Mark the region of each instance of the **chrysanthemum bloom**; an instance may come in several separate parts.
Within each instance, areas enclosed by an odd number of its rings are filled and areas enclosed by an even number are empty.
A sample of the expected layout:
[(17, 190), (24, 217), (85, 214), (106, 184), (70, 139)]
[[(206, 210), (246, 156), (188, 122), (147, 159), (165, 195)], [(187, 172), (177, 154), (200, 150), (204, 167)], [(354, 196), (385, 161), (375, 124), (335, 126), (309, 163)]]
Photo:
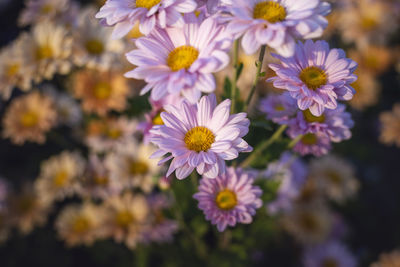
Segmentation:
[(216, 13), (218, 11), (218, 7), (222, 6), (222, 2), (224, 1), (218, 0), (196, 0), (196, 1), (198, 5), (198, 9), (203, 7), (204, 5), (207, 9), (207, 11), (209, 14), (213, 14)]
[(12, 101), (5, 113), (3, 120), (3, 138), (10, 138), (13, 143), (21, 145), (26, 141), (36, 142), (41, 144), (45, 142), (46, 137), (45, 135), (56, 123), (56, 113), (53, 101), (48, 97), (40, 94), (40, 93), (36, 91), (26, 95), (22, 96)]
[(58, 17), (69, 8), (69, 0), (25, 0), (25, 8), (21, 13), (18, 19), (18, 23), (20, 26), (24, 26), (37, 23), (38, 22), (54, 20)]
[(14, 87), (17, 87), (24, 91), (27, 91), (31, 89), (31, 85), (32, 75), (33, 69), (31, 65), (25, 63), (26, 52), (22, 47), (29, 38), (27, 33), (22, 33), (18, 38), (9, 45), (0, 51), (0, 96), (5, 100), (9, 99), (10, 96)]
[(394, 144), (399, 147), (400, 147), (400, 103), (396, 103), (393, 107), (393, 110), (388, 112), (384, 112), (380, 114), (380, 121), (382, 125), (381, 134), (379, 139), (382, 143), (387, 144), (389, 145)]
[(10, 197), (9, 210), (10, 222), (17, 227), (20, 232), (24, 234), (27, 234), (33, 230), (35, 226), (40, 226), (44, 225), (47, 220), (48, 213), (50, 212), (51, 207), (51, 203), (46, 202), (42, 201), (41, 196), (36, 192), (31, 184), (25, 184), (20, 192), (11, 195)]
[(106, 236), (111, 237), (118, 243), (125, 243), (130, 249), (134, 248), (141, 237), (141, 235), (148, 213), (148, 205), (146, 200), (142, 195), (138, 194), (125, 193), (121, 196), (115, 196), (107, 199), (104, 205), (105, 218), (104, 225)]
[(351, 138), (351, 133), (350, 128), (354, 127), (354, 123), (351, 118), (351, 114), (345, 111), (346, 106), (342, 104), (338, 104), (337, 108), (333, 110), (326, 109), (321, 116), (314, 116), (308, 109), (303, 111), (298, 111), (296, 117), (290, 120), (289, 126), (289, 130), (292, 136), (296, 135), (311, 133), (316, 133), (314, 134), (322, 133), (326, 134), (332, 142), (340, 142)]
[(251, 152), (252, 148), (241, 138), (247, 134), (250, 122), (246, 117), (247, 113), (241, 113), (230, 115), (230, 99), (224, 101), (217, 106), (215, 94), (212, 94), (207, 96), (203, 96), (197, 105), (192, 105), (185, 100), (181, 103), (180, 108), (169, 106), (164, 107), (167, 112), (161, 113), (161, 117), (165, 125), (157, 125), (150, 131), (153, 136), (150, 141), (160, 148), (152, 157), (160, 157), (169, 153), (171, 154), (159, 162), (163, 163), (173, 158), (166, 176), (168, 176), (176, 170), (175, 174), (178, 179), (185, 179), (196, 168), (197, 172), (205, 177), (214, 178), (225, 172), (225, 160), (232, 160), (238, 157), (238, 152)]
[(291, 234), (300, 242), (304, 244), (315, 244), (323, 242), (329, 235), (331, 231), (332, 227), (331, 223), (332, 221), (332, 217), (328, 210), (324, 206), (320, 205), (313, 205), (309, 206), (299, 205), (294, 208), (290, 213), (286, 214), (282, 219), (283, 225), (287, 231)]
[(111, 196), (117, 195), (122, 191), (123, 187), (120, 180), (115, 177), (110, 175), (110, 173), (106, 167), (103, 159), (100, 159), (96, 154), (92, 154), (89, 156), (89, 160), (84, 173), (80, 178), (81, 188), (78, 193), (84, 197), (82, 198), (90, 197), (96, 199), (105, 199)]
[(342, 38), (346, 42), (355, 42), (359, 47), (367, 44), (370, 42), (385, 44), (388, 40), (390, 34), (394, 32), (398, 26), (397, 23), (391, 23), (399, 18), (395, 8), (388, 1), (366, 0), (359, 0), (357, 1), (352, 1), (352, 5), (347, 5), (346, 7), (339, 10), (340, 12), (338, 20), (338, 27), (340, 30)]
[(154, 186), (155, 182), (154, 178), (158, 176), (161, 168), (157, 165), (157, 160), (148, 158), (153, 154), (156, 149), (152, 145), (138, 144), (134, 141), (132, 141), (124, 146), (120, 146), (113, 152), (108, 154), (105, 163), (110, 172), (110, 176), (114, 179), (118, 179), (124, 187), (130, 187), (139, 188), (147, 193), (151, 191)]
[(109, 70), (111, 66), (114, 67), (119, 64), (118, 58), (124, 51), (124, 43), (120, 40), (114, 40), (110, 38), (112, 31), (110, 28), (103, 27), (95, 18), (96, 9), (91, 6), (81, 11), (79, 15), (77, 28), (73, 30), (74, 43), (73, 48), (73, 60), (76, 65), (91, 68), (100, 69), (104, 71)]
[(303, 205), (307, 206), (312, 205), (319, 205), (324, 204), (326, 203), (326, 199), (322, 192), (320, 192), (315, 180), (316, 179), (312, 179), (308, 176), (307, 176), (306, 180), (301, 189), (300, 193), (296, 199), (296, 203), (299, 205)]
[[(299, 142), (293, 147), (293, 151), (297, 152), (303, 156), (306, 155), (311, 154), (318, 157), (327, 154), (331, 149), (331, 141), (329, 135), (323, 132), (311, 133), (313, 132), (305, 132)], [(294, 139), (299, 136), (297, 131), (292, 131), (290, 128), (287, 132), (288, 136)]]
[(318, 190), (328, 197), (330, 199), (338, 202), (342, 202), (351, 197), (355, 195), (359, 187), (359, 181), (355, 178), (354, 169), (349, 163), (333, 155), (329, 155), (322, 158), (316, 159), (311, 162), (310, 166), (310, 170), (309, 177), (315, 180)]
[(291, 96), (297, 100), (298, 107), (302, 110), (310, 109), (311, 113), (315, 116), (321, 116), (325, 109), (337, 109), (337, 100), (350, 100), (355, 93), (354, 89), (349, 85), (358, 79), (353, 73), (357, 66), (357, 63), (350, 59), (345, 57), (345, 52), (340, 49), (330, 49), (328, 43), (324, 41), (318, 41), (314, 42), (309, 40), (304, 43), (299, 42), (296, 46), (296, 50), (294, 56), (289, 58), (282, 57), (278, 55), (273, 55), (277, 58), (281, 60), (281, 64), (270, 64), (269, 66), (276, 72), (277, 76), (271, 78), (266, 81), (273, 81), (273, 85), (277, 88), (288, 90)]
[(73, 76), (72, 89), (75, 97), (82, 100), (82, 107), (85, 112), (93, 112), (103, 116), (109, 111), (113, 110), (118, 111), (124, 110), (126, 106), (127, 98), (131, 93), (127, 79), (119, 72), (110, 71), (102, 72), (86, 69), (78, 72)]
[(255, 177), (254, 173), (250, 172), (246, 172), (241, 169), (236, 169), (232, 167), (229, 167), (226, 172), (218, 176), (214, 179), (207, 179), (207, 177), (200, 180), (200, 184), (198, 188), (199, 192), (192, 196), (199, 201), (198, 208), (204, 212), (207, 220), (211, 221), (212, 224), (217, 225), (217, 229), (221, 232), (225, 230), (228, 225), (232, 227), (238, 223), (249, 224), (252, 222), (252, 218), (255, 214), (257, 209), (262, 206), (262, 202), (261, 198), (262, 192), (259, 187), (253, 185)]
[(357, 262), (354, 256), (343, 244), (336, 241), (330, 241), (320, 245), (309, 247), (305, 250), (303, 257), (303, 261), (304, 267), (357, 267)]
[(382, 253), (379, 257), (379, 261), (372, 264), (371, 267), (395, 267), (400, 266), (400, 250), (395, 250), (389, 253)]
[(147, 144), (150, 142), (150, 138), (151, 136), (150, 132), (151, 128), (155, 125), (160, 125), (164, 124), (161, 118), (161, 117), (160, 113), (164, 111), (163, 107), (167, 105), (174, 105), (179, 106), (181, 102), (183, 99), (180, 95), (176, 94), (172, 95), (168, 95), (162, 99), (158, 101), (149, 100), (152, 107), (152, 108), (151, 112), (145, 114), (145, 121), (142, 122), (138, 124), (138, 130), (142, 132), (143, 134), (143, 142)]
[(68, 94), (63, 92), (58, 91), (53, 84), (46, 83), (41, 86), (42, 92), (48, 96), (53, 100), (55, 108), (57, 112), (57, 123), (60, 125), (66, 125), (70, 127), (77, 126), (82, 120), (82, 111), (79, 104)]
[(367, 71), (363, 69), (358, 68), (355, 72), (358, 78), (355, 82), (350, 85), (355, 89), (356, 93), (353, 98), (353, 99), (349, 101), (349, 105), (353, 108), (361, 111), (367, 108), (375, 105), (378, 103), (381, 90), (381, 85), (374, 76)]
[(370, 75), (375, 76), (379, 75), (387, 71), (390, 66), (394, 60), (393, 53), (395, 52), (386, 46), (382, 46), (369, 44), (361, 48), (355, 49), (349, 51), (349, 57), (358, 63), (358, 68), (360, 68), (364, 71), (368, 72)]
[(108, 151), (117, 149), (120, 146), (124, 146), (128, 143), (132, 142), (134, 135), (137, 130), (137, 121), (128, 118), (124, 116), (118, 117), (109, 117), (102, 119), (95, 119), (90, 121), (87, 127), (85, 141), (88, 147), (92, 150), (97, 153), (108, 152)]
[(192, 0), (174, 0), (170, 1), (166, 0), (153, 0), (149, 1), (143, 0), (137, 0), (133, 1), (127, 0), (108, 0), (96, 15), (96, 18), (100, 19), (103, 24), (110, 26), (115, 26), (112, 36), (114, 39), (122, 37), (128, 33), (139, 20), (140, 24), (140, 30), (143, 34), (148, 35), (157, 27), (165, 28), (169, 26), (180, 27), (184, 24), (182, 13), (189, 13), (194, 11), (197, 6), (196, 2)]
[(213, 18), (209, 18), (203, 21), (191, 22), (186, 23), (182, 28), (169, 28), (163, 29), (157, 28), (149, 35), (136, 40), (137, 49), (127, 53), (127, 60), (138, 67), (124, 75), (127, 77), (145, 80), (148, 84), (142, 89), (141, 94), (144, 94), (151, 90), (151, 98), (156, 101), (160, 100), (168, 94), (177, 94), (181, 93), (194, 104), (201, 96), (201, 92), (209, 93), (215, 90), (215, 80), (213, 74), (223, 69), (229, 62), (229, 57), (227, 52), (231, 45), (231, 36), (226, 32), (225, 27), (221, 25)]
[(166, 218), (164, 214), (163, 215), (163, 210), (171, 207), (173, 203), (165, 196), (160, 194), (156, 194), (148, 197), (149, 210), (150, 208), (147, 224), (142, 234), (141, 242), (147, 243), (154, 242), (160, 243), (171, 242), (173, 239), (173, 234), (177, 232), (179, 227), (177, 221)]
[(65, 207), (58, 216), (55, 223), (55, 227), (59, 237), (66, 242), (69, 247), (83, 244), (89, 246), (93, 244), (96, 240), (105, 237), (101, 227), (104, 220), (104, 214), (100, 208), (89, 202), (86, 202), (82, 204), (72, 204)]
[(52, 157), (42, 163), (39, 177), (35, 182), (35, 188), (39, 195), (43, 200), (45, 202), (51, 202), (54, 200), (61, 200), (76, 193), (80, 188), (79, 179), (83, 173), (85, 161), (79, 154), (74, 152), (65, 151), (60, 154)]
[(228, 26), (228, 30), (238, 38), (243, 35), (242, 46), (247, 54), (254, 54), (262, 45), (267, 45), (273, 48), (280, 54), (287, 57), (292, 56), (295, 48), (295, 39), (306, 39), (317, 38), (321, 36), (324, 29), (327, 25), (327, 21), (324, 17), (330, 12), (330, 5), (326, 2), (322, 2), (319, 0), (272, 0), (268, 1), (258, 0), (231, 0), (226, 8), (233, 16)]
[(307, 171), (306, 167), (302, 161), (289, 153), (285, 152), (278, 161), (273, 162), (269, 164), (267, 170), (263, 172), (260, 176), (270, 179), (279, 183), (279, 186), (275, 200), (267, 204), (267, 209), (271, 214), (275, 214), (282, 211), (287, 211), (291, 209), (294, 201), (299, 195), (306, 178)]
[(288, 92), (284, 92), (283, 94), (271, 94), (261, 100), (259, 108), (260, 111), (266, 114), (267, 120), (271, 120), (276, 123), (281, 124), (287, 124), (290, 118), (294, 116), (298, 110), (295, 99), (290, 96)]
[(24, 48), (27, 52), (26, 63), (34, 68), (34, 81), (38, 83), (45, 79), (49, 80), (53, 78), (54, 74), (58, 73), (63, 74), (67, 74), (70, 70), (72, 65), (70, 59), (72, 48), (73, 40), (65, 26), (55, 24), (51, 22), (42, 22), (35, 25), (32, 29), (29, 40), (24, 44)]

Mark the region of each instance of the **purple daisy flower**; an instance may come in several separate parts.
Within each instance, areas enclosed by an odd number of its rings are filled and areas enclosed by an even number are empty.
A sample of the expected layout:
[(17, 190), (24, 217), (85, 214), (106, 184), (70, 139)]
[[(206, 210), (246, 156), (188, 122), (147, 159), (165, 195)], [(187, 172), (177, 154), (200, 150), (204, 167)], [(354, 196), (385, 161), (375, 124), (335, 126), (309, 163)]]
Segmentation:
[(231, 21), (228, 26), (228, 30), (238, 38), (243, 35), (242, 46), (247, 54), (253, 54), (259, 49), (261, 45), (267, 45), (274, 49), (280, 54), (287, 57), (292, 56), (294, 51), (296, 38), (303, 39), (307, 39), (320, 37), (329, 22), (323, 17), (330, 12), (330, 5), (326, 2), (322, 2), (319, 0), (272, 0), (268, 1), (258, 0), (229, 0), (230, 4), (226, 4), (226, 10), (232, 14)]
[(142, 34), (147, 35), (154, 30), (157, 26), (163, 28), (170, 26), (183, 26), (184, 22), (182, 15), (182, 13), (188, 13), (192, 12), (196, 9), (197, 5), (194, 0), (113, 0), (108, 0), (96, 15), (96, 18), (101, 19), (101, 23), (107, 26), (115, 26), (112, 36), (115, 39), (123, 37), (127, 34), (134, 28), (135, 24), (139, 22), (139, 29)]
[[(299, 142), (293, 147), (293, 150), (303, 156), (306, 155), (311, 154), (318, 157), (327, 154), (331, 150), (331, 146), (330, 137), (326, 134), (322, 132), (312, 133), (307, 131), (303, 136)], [(298, 135), (296, 131), (295, 133), (292, 129), (288, 129), (287, 133), (290, 138), (295, 139)]]
[(287, 124), (291, 118), (295, 115), (298, 110), (295, 100), (290, 96), (288, 92), (281, 94), (270, 94), (265, 98), (261, 100), (259, 108), (262, 112), (266, 114), (267, 119), (279, 124)]
[(305, 267), (319, 267), (324, 266), (347, 267), (357, 267), (357, 262), (354, 256), (343, 244), (336, 241), (330, 241), (320, 245), (307, 248), (303, 256), (303, 262)]
[(277, 55), (272, 55), (281, 60), (281, 64), (269, 64), (270, 68), (276, 72), (277, 76), (269, 79), (266, 81), (273, 81), (273, 85), (277, 88), (288, 90), (293, 98), (297, 99), (297, 105), (302, 110), (310, 109), (311, 113), (315, 116), (321, 116), (325, 109), (337, 109), (337, 100), (351, 100), (356, 91), (349, 85), (358, 79), (353, 73), (357, 67), (357, 63), (350, 59), (345, 57), (345, 52), (340, 49), (330, 49), (328, 43), (324, 41), (320, 41), (314, 42), (309, 40), (304, 43), (298, 42), (297, 46), (293, 57), (287, 58)]
[(287, 211), (291, 210), (294, 201), (299, 195), (304, 183), (306, 179), (307, 172), (307, 168), (305, 164), (299, 159), (292, 155), (291, 153), (286, 152), (282, 154), (280, 160), (269, 164), (267, 170), (262, 173), (261, 176), (270, 179), (280, 182), (279, 188), (277, 192), (277, 196), (275, 200), (267, 204), (268, 211), (272, 214), (275, 214), (281, 211)]
[(346, 106), (342, 104), (338, 104), (337, 108), (333, 110), (326, 109), (321, 116), (314, 116), (308, 109), (303, 111), (299, 111), (296, 117), (291, 120), (289, 124), (289, 127), (294, 135), (304, 134), (309, 132), (314, 133), (322, 132), (328, 135), (332, 142), (339, 142), (350, 139), (351, 135), (350, 127), (351, 128), (355, 125), (351, 118), (351, 114), (345, 111)]
[(210, 220), (212, 224), (217, 225), (217, 229), (221, 232), (225, 230), (228, 225), (233, 227), (238, 223), (249, 224), (252, 222), (252, 218), (255, 214), (257, 209), (262, 206), (262, 202), (261, 198), (262, 192), (258, 186), (254, 186), (253, 184), (255, 176), (251, 173), (245, 172), (240, 169), (234, 169), (233, 167), (229, 167), (226, 173), (217, 177), (214, 179), (206, 179), (204, 178), (200, 180), (199, 190), (200, 191), (192, 196), (199, 201), (198, 208), (202, 210), (206, 216), (206, 220)]
[(160, 164), (173, 158), (167, 173), (167, 177), (176, 170), (175, 174), (178, 179), (182, 179), (188, 176), (195, 168), (199, 174), (209, 178), (213, 178), (224, 173), (226, 167), (225, 160), (232, 160), (238, 157), (238, 152), (249, 152), (253, 149), (241, 138), (247, 134), (250, 122), (246, 117), (247, 113), (241, 113), (230, 115), (230, 107), (231, 103), (229, 99), (225, 100), (217, 106), (215, 94), (212, 94), (207, 96), (203, 96), (198, 104), (190, 104), (186, 99), (182, 102), (179, 108), (171, 105), (165, 107), (166, 112), (162, 112), (161, 115), (164, 125), (157, 125), (152, 128), (150, 141), (159, 147), (159, 150), (154, 153), (151, 157), (160, 157), (169, 153), (172, 154), (160, 161)]
[(225, 31), (225, 27), (219, 24), (215, 19), (210, 17), (201, 22), (194, 22), (186, 23), (183, 28), (168, 28), (164, 29), (156, 28), (149, 36), (136, 39), (136, 46), (139, 48), (127, 53), (127, 60), (138, 67), (124, 75), (127, 77), (138, 79), (144, 79), (148, 84), (142, 89), (141, 94), (145, 94), (152, 89), (151, 98), (156, 101), (160, 100), (168, 94), (176, 94), (181, 93), (194, 104), (201, 97), (201, 92), (208, 93), (214, 91), (216, 86), (213, 74), (223, 69), (229, 62), (229, 57), (227, 53), (232, 43), (232, 37)]

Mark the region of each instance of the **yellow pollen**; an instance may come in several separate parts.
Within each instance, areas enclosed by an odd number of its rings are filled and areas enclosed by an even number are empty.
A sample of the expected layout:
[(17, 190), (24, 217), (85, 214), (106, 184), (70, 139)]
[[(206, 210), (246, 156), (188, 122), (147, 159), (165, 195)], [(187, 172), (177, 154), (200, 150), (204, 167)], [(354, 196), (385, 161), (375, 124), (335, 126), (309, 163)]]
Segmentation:
[(44, 4), (40, 10), (40, 13), (44, 15), (48, 14), (53, 11), (54, 8), (53, 7), (51, 4), (46, 4), (45, 6)]
[(110, 97), (112, 92), (112, 88), (110, 84), (105, 82), (99, 82), (94, 86), (93, 91), (94, 97), (100, 100), (104, 100), (109, 98)]
[(313, 145), (317, 144), (318, 140), (315, 134), (309, 133), (307, 134), (306, 134), (302, 137), (301, 142), (306, 145)]
[(133, 161), (130, 162), (129, 171), (131, 175), (144, 175), (148, 173), (149, 171), (149, 167), (147, 163), (146, 162), (133, 160)]
[(320, 116), (314, 116), (309, 109), (305, 110), (304, 109), (303, 114), (304, 118), (307, 122), (312, 123), (316, 122), (321, 123), (325, 122), (325, 116), (323, 114)]
[(286, 12), (285, 8), (278, 3), (270, 1), (265, 1), (263, 2), (257, 3), (254, 7), (253, 14), (253, 18), (256, 19), (263, 19), (271, 23), (276, 23), (285, 20), (286, 16)]
[(148, 10), (151, 9), (151, 8), (159, 3), (160, 3), (161, 0), (136, 0), (136, 7), (140, 7), (148, 9)]
[(164, 123), (160, 115), (163, 110), (157, 114), (152, 120), (153, 125), (163, 125)]
[(210, 149), (215, 140), (215, 136), (214, 135), (208, 128), (200, 126), (197, 126), (188, 131), (185, 135), (184, 140), (186, 147), (190, 150), (198, 152), (202, 151), (206, 151)]
[(325, 72), (321, 69), (317, 67), (313, 66), (303, 69), (299, 76), (300, 79), (306, 84), (309, 89), (315, 90), (324, 85), (327, 83), (327, 76)]
[(220, 191), (217, 195), (215, 199), (215, 200), (217, 207), (223, 210), (230, 210), (234, 208), (237, 204), (237, 200), (236, 195), (235, 193), (228, 189), (227, 189)]
[(342, 180), (343, 180), (342, 178), (337, 171), (333, 170), (328, 170), (326, 174), (329, 180), (334, 184), (341, 184)]
[(188, 69), (197, 59), (199, 55), (199, 53), (197, 49), (191, 46), (184, 45), (176, 48), (169, 53), (167, 61), (167, 65), (171, 68), (172, 71), (177, 71), (183, 69), (183, 68)]
[(79, 216), (81, 217), (76, 218), (73, 224), (72, 228), (75, 233), (83, 233), (89, 230), (90, 228), (90, 223), (89, 219), (83, 216)]
[(55, 186), (60, 187), (61, 187), (65, 186), (69, 177), (68, 172), (67, 172), (63, 170), (59, 172), (54, 176), (54, 178), (53, 182)]
[(53, 50), (51, 46), (47, 45), (43, 45), (38, 47), (37, 47), (35, 56), (37, 61), (41, 60), (48, 59), (52, 57), (53, 57)]
[(88, 52), (93, 55), (99, 55), (103, 53), (104, 51), (104, 47), (103, 43), (99, 40), (95, 39), (91, 39), (86, 42), (85, 47)]
[(320, 267), (337, 267), (339, 266), (336, 260), (332, 258), (328, 258), (326, 259), (322, 262), (322, 266)]
[(276, 106), (275, 105), (275, 110), (278, 111), (284, 111), (285, 109), (283, 105), (279, 104)]
[(36, 126), (37, 125), (39, 121), (39, 117), (37, 113), (32, 111), (28, 111), (28, 112), (23, 113), (20, 118), (20, 123), (23, 127), (27, 127), (27, 128)]
[(7, 67), (6, 72), (5, 72), (7, 77), (12, 77), (14, 76), (19, 72), (20, 68), (20, 64), (16, 63), (14, 64), (12, 64)]
[(108, 185), (109, 181), (108, 177), (104, 176), (95, 176), (94, 179), (94, 183), (97, 185), (104, 186)]
[(133, 222), (134, 222), (134, 217), (131, 212), (127, 211), (129, 210), (123, 210), (125, 211), (120, 211), (117, 215), (115, 219), (118, 226), (126, 228), (127, 227)]
[(305, 214), (301, 214), (300, 219), (299, 221), (301, 226), (306, 230), (310, 231), (314, 230), (318, 228), (318, 221), (316, 217), (313, 214), (309, 213), (303, 213)]
[(106, 134), (109, 138), (114, 140), (117, 139), (122, 136), (122, 131), (119, 129), (113, 128), (109, 128), (111, 129), (108, 129)]

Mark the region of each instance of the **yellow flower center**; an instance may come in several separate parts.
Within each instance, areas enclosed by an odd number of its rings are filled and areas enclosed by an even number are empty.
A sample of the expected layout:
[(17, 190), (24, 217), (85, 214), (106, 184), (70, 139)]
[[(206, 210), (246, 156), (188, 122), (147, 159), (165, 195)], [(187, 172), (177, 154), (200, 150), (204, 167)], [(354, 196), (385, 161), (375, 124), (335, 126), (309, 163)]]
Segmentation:
[(325, 72), (321, 69), (317, 67), (313, 66), (303, 69), (299, 76), (300, 79), (306, 84), (309, 89), (315, 90), (321, 86), (326, 84), (327, 82), (327, 76)]
[(305, 110), (304, 109), (303, 114), (304, 118), (307, 122), (312, 123), (316, 122), (321, 123), (325, 122), (325, 116), (323, 114), (320, 116), (314, 116), (309, 109)]
[(43, 45), (38, 47), (37, 47), (35, 56), (37, 61), (41, 60), (48, 59), (52, 57), (53, 57), (53, 48), (51, 46), (47, 45)]
[(148, 9), (152, 9), (151, 8), (159, 3), (160, 3), (161, 0), (136, 0), (136, 7), (140, 7)]
[(7, 77), (12, 77), (14, 76), (19, 72), (20, 68), (20, 64), (16, 63), (14, 64), (12, 64), (7, 67), (5, 73)]
[(91, 54), (95, 55), (99, 55), (103, 53), (104, 51), (104, 45), (100, 40), (96, 39), (90, 39), (92, 40), (88, 40), (85, 45), (87, 51)]
[(237, 204), (237, 201), (236, 194), (232, 191), (228, 189), (227, 189), (220, 191), (217, 195), (215, 201), (218, 208), (225, 210), (230, 210), (234, 208)]
[(214, 135), (208, 128), (200, 126), (197, 126), (188, 131), (185, 135), (184, 140), (186, 147), (190, 150), (198, 152), (202, 151), (206, 151), (211, 148), (211, 146), (215, 140), (215, 136)]
[(23, 214), (32, 211), (35, 206), (36, 202), (37, 204), (35, 197), (32, 195), (24, 195), (20, 197), (17, 202), (17, 208), (18, 212), (23, 213)]
[(366, 67), (373, 69), (379, 68), (380, 62), (379, 63), (379, 58), (374, 54), (371, 53), (371, 54), (366, 55), (364, 61), (365, 59), (365, 63)]
[(96, 98), (100, 100), (104, 100), (109, 98), (110, 97), (112, 92), (112, 88), (110, 84), (106, 82), (100, 82), (96, 84), (93, 89), (93, 93), (95, 97)]
[(302, 137), (301, 142), (306, 145), (313, 145), (317, 144), (318, 140), (315, 134), (309, 133), (306, 134)]
[(136, 22), (132, 29), (127, 35), (126, 37), (129, 39), (135, 38), (134, 39), (144, 36), (143, 35), (140, 31), (139, 26), (139, 22)]
[(133, 160), (133, 162), (132, 160), (129, 167), (129, 171), (131, 175), (144, 175), (148, 173), (149, 171), (149, 167), (147, 163), (146, 162)]
[(164, 123), (160, 115), (164, 110), (163, 110), (157, 114), (153, 119), (152, 121), (153, 125), (163, 125)]
[(328, 170), (326, 174), (329, 180), (334, 184), (341, 184), (342, 180), (343, 180), (342, 178), (337, 171), (333, 170)]
[(94, 182), (95, 184), (100, 186), (104, 186), (108, 185), (109, 181), (108, 177), (104, 176), (95, 176), (94, 178)]
[(307, 212), (303, 214), (302, 213), (299, 219), (300, 224), (305, 230), (312, 231), (318, 228), (318, 221), (316, 217), (312, 214)]
[(40, 13), (44, 15), (48, 14), (53, 11), (53, 6), (50, 4), (46, 4), (42, 6), (40, 10)]
[(278, 3), (270, 1), (265, 1), (263, 2), (257, 3), (254, 7), (253, 14), (253, 18), (256, 19), (263, 19), (271, 23), (276, 23), (285, 20), (286, 16), (286, 12), (285, 8)]
[(82, 233), (87, 232), (90, 228), (91, 224), (89, 220), (89, 219), (84, 216), (80, 215), (82, 216), (77, 217), (74, 222), (72, 228), (75, 233)]
[(366, 30), (373, 30), (378, 24), (377, 20), (375, 18), (371, 17), (364, 17), (362, 18), (361, 19), (361, 27)]
[(20, 118), (20, 123), (23, 127), (27, 127), (28, 128), (33, 127), (37, 125), (39, 121), (39, 117), (37, 113), (32, 111), (28, 111), (28, 112), (23, 113)]
[(65, 170), (61, 170), (63, 171), (59, 171), (54, 177), (54, 179), (53, 181), (54, 185), (58, 187), (62, 187), (66, 185), (67, 182), (69, 177), (68, 172), (65, 171)]
[(177, 71), (183, 69), (183, 68), (188, 69), (197, 59), (199, 55), (199, 53), (197, 49), (191, 46), (184, 45), (176, 48), (169, 53), (167, 61), (167, 65), (171, 68), (172, 71)]
[(106, 135), (111, 139), (115, 140), (122, 136), (122, 131), (120, 129), (114, 128), (110, 128), (109, 130), (108, 128)]
[(328, 258), (324, 260), (322, 264), (322, 267), (337, 267), (339, 266), (336, 260), (332, 258)]
[(279, 104), (275, 106), (275, 110), (278, 111), (284, 111), (285, 109), (283, 105)]
[(118, 226), (126, 228), (127, 227), (133, 222), (134, 222), (134, 217), (131, 212), (127, 211), (129, 210), (123, 210), (125, 211), (120, 211), (116, 216), (116, 223)]

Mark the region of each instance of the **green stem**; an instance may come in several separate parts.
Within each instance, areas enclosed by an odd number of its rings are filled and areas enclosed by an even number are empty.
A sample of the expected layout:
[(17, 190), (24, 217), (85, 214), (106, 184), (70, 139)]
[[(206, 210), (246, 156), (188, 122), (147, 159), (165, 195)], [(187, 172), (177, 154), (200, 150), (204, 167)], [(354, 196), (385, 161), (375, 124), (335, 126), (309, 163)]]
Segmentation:
[(240, 166), (241, 168), (245, 168), (247, 167), (256, 159), (262, 154), (262, 152), (279, 139), (284, 131), (287, 127), (287, 125), (281, 125), (270, 138), (259, 144), (246, 160), (243, 161)]
[(299, 135), (288, 144), (288, 148), (291, 149), (301, 140), (304, 135)]
[(261, 73), (263, 63), (266, 49), (266, 45), (263, 45), (261, 48), (258, 61), (256, 63), (257, 71), (256, 76), (253, 83), (251, 90), (248, 96), (247, 100), (245, 104), (244, 110), (247, 111), (247, 109), (249, 105), (257, 87), (258, 82), (260, 77), (262, 76)]
[(235, 72), (234, 71), (234, 76), (232, 81), (231, 90), (231, 103), (232, 101), (231, 108), (231, 113), (235, 113), (236, 106), (237, 90), (237, 83), (239, 76), (239, 61), (238, 63), (239, 57), (239, 40), (236, 40), (234, 43), (234, 50), (233, 61)]

